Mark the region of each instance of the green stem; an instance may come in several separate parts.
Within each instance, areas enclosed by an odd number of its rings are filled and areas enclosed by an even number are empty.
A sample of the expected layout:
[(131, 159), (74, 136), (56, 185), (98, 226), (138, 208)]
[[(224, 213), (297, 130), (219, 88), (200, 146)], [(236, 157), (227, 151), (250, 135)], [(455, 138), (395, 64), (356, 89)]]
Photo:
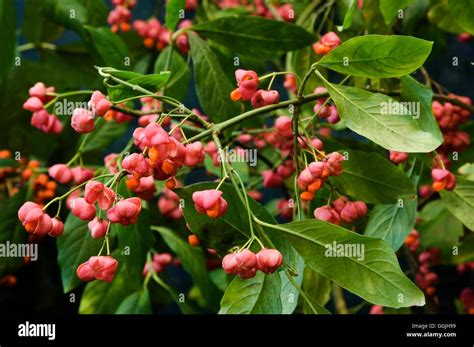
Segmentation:
[(285, 108), (291, 105), (300, 105), (308, 103), (316, 100), (321, 98), (325, 98), (330, 95), (327, 93), (319, 93), (317, 94), (309, 94), (304, 96), (300, 99), (292, 99), (275, 104), (270, 105), (262, 107), (243, 113), (238, 116), (217, 124), (212, 125), (212, 127), (193, 137), (188, 140), (191, 142), (196, 141), (213, 135), (211, 134), (216, 131), (220, 132), (234, 125), (257, 116), (263, 114), (280, 109)]

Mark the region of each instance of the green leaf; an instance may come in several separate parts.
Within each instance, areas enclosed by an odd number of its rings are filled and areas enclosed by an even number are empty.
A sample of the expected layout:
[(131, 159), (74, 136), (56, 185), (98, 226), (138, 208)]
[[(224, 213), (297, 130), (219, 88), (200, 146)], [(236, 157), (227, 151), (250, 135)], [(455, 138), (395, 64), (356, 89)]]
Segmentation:
[(50, 42), (55, 40), (60, 36), (63, 31), (63, 28), (49, 20), (42, 14), (43, 8), (46, 4), (44, 0), (30, 0), (25, 3), (25, 9), (23, 19), (22, 34), (28, 42), (39, 44), (41, 42)]
[(278, 273), (267, 275), (258, 271), (254, 278), (246, 279), (241, 279), (237, 275), (230, 284), (225, 292), (221, 302), (221, 307), (219, 314), (282, 314), (282, 304), (280, 298), (281, 281)]
[(203, 109), (205, 114), (214, 122), (221, 122), (235, 116), (240, 112), (240, 108), (237, 103), (233, 102), (230, 98), (230, 94), (234, 87), (230, 81), (226, 76), (216, 56), (207, 43), (194, 33), (189, 33), (188, 36), (191, 48), (191, 53), (193, 61), (196, 84), (195, 85), (200, 104)]
[[(162, 87), (166, 84), (170, 76), (170, 73), (165, 71), (157, 74), (143, 75), (129, 79), (125, 79), (128, 83), (140, 86), (152, 92), (156, 92)], [(144, 93), (133, 89), (128, 86), (121, 84), (117, 84), (115, 85), (108, 85), (107, 88), (109, 98), (113, 101), (118, 101), (130, 97), (143, 94)]]
[(64, 0), (60, 1), (52, 0), (44, 0), (43, 6), (40, 9), (43, 15), (45, 16), (55, 23), (56, 23), (74, 31), (82, 36), (84, 32), (83, 25), (87, 22), (88, 14), (86, 7), (77, 0)]
[(457, 178), (456, 188), (450, 192), (444, 190), (440, 192), (441, 197), (443, 202), (449, 211), (461, 221), (465, 226), (471, 230), (474, 230), (474, 182), (470, 181), (464, 180)]
[(344, 17), (344, 20), (342, 25), (342, 29), (344, 30), (350, 28), (352, 24), (354, 14), (356, 9), (357, 1), (358, 0), (350, 0), (349, 3), (347, 11)]
[(98, 122), (93, 132), (87, 135), (86, 143), (81, 151), (84, 153), (98, 150), (102, 151), (110, 145), (114, 141), (121, 137), (125, 132), (128, 126), (128, 123), (124, 123), (118, 124), (114, 121), (106, 121), (101, 119)]
[(443, 136), (440, 130), (437, 122), (432, 111), (432, 102), (433, 92), (430, 88), (421, 84), (412, 77), (410, 76), (403, 76), (401, 79), (401, 97), (403, 101), (414, 102), (420, 105), (419, 114), (417, 120), (421, 130), (428, 132), (434, 136), (438, 140), (442, 142), (443, 141)]
[(231, 49), (239, 54), (253, 56), (273, 57), (276, 52), (285, 52), (300, 49), (315, 42), (316, 38), (313, 34), (298, 26), (291, 23), (272, 20), (254, 16), (228, 16), (230, 17), (220, 18), (195, 25), (191, 29), (205, 36), (205, 37)]
[[(399, 199), (396, 204), (386, 204), (376, 205), (372, 210), (365, 230), (364, 235), (376, 238), (381, 238), (391, 246), (394, 251), (398, 250), (408, 235), (415, 225), (417, 208), (417, 196), (415, 195), (411, 198)], [(423, 164), (415, 159), (411, 168), (407, 173), (413, 183), (414, 188), (416, 188), (423, 168)]]
[(93, 239), (88, 229), (88, 222), (81, 220), (70, 213), (67, 218), (64, 227), (64, 232), (62, 236), (57, 239), (58, 256), (57, 257), (61, 272), (61, 276), (64, 294), (69, 292), (78, 286), (82, 282), (77, 278), (76, 273), (77, 267), (82, 263), (86, 261), (92, 256), (96, 256), (98, 253), (102, 244), (102, 240)]
[(115, 313), (118, 314), (152, 314), (152, 310), (149, 293), (148, 289), (146, 287), (142, 289), (133, 293), (127, 297), (122, 301), (120, 305), (117, 309)]
[(398, 202), (399, 198), (415, 197), (415, 189), (409, 177), (396, 166), (377, 153), (369, 153), (354, 150), (345, 152), (348, 160), (342, 161), (343, 171), (342, 175), (331, 177), (331, 182), (342, 192), (362, 201), (381, 204)]
[[(302, 288), (313, 302), (323, 307), (327, 304), (330, 298), (331, 294), (331, 281), (310, 268), (309, 266), (304, 269), (304, 277), (302, 285)], [(303, 301), (303, 312), (306, 314), (311, 314), (313, 313), (309, 305), (306, 301)]]
[(420, 152), (422, 153), (434, 151), (442, 142), (429, 132), (421, 130), (419, 125), (404, 106), (394, 99), (382, 94), (369, 92), (358, 88), (331, 84), (325, 81), (325, 86), (336, 105), (340, 116), (349, 129), (371, 140), (386, 149), (404, 152)]
[[(171, 61), (170, 65), (168, 69), (170, 72), (170, 77), (165, 85), (166, 89), (166, 95), (174, 98), (178, 100), (184, 99), (191, 80), (191, 72), (189, 66), (180, 54), (175, 50), (173, 50)], [(154, 72), (159, 73), (165, 70), (167, 58), (172, 48), (168, 46), (161, 52), (156, 61), (154, 67)]]
[(166, 8), (165, 25), (170, 31), (174, 31), (176, 27), (176, 26), (180, 19), (179, 15), (182, 10), (184, 13), (185, 5), (185, 0), (168, 0), (166, 3)]
[(364, 235), (370, 237), (383, 239), (385, 241), (391, 246), (394, 251), (397, 251), (403, 243), (407, 236), (414, 227), (416, 219), (416, 209), (417, 205), (416, 200), (402, 199), (400, 203), (392, 204), (386, 204), (376, 205), (370, 213), (370, 217), (365, 230)]
[(450, 260), (453, 251), (453, 247), (459, 245), (459, 239), (463, 233), (463, 226), (461, 222), (448, 211), (442, 200), (436, 200), (426, 204), (420, 214), (420, 218), (421, 222), (417, 225), (417, 229), (420, 233), (420, 244), (423, 249), (435, 247), (441, 249), (441, 255), (444, 260)]
[[(1, 202), (0, 205), (0, 244), (6, 245), (8, 241), (11, 244), (23, 244), (27, 242), (27, 233), (18, 219), (18, 210), (24, 202), (26, 198), (26, 190), (22, 189), (17, 194), (10, 198)], [(10, 274), (15, 271), (23, 265), (23, 257), (0, 257), (0, 276), (4, 276)]]
[(14, 53), (16, 42), (16, 26), (15, 3), (9, 0), (0, 0), (0, 86), (2, 86), (5, 79), (13, 66)]
[[(308, 220), (284, 224), (277, 226), (278, 230), (282, 231), (290, 242), (304, 259), (309, 267), (333, 281), (340, 286), (374, 304), (391, 307), (423, 306), (425, 302), (423, 293), (404, 275), (400, 268), (396, 257), (393, 251), (384, 241), (359, 235), (343, 228), (319, 220)], [(337, 253), (332, 253), (331, 249), (335, 244)], [(341, 246), (345, 251), (338, 253)]]
[(107, 66), (118, 68), (122, 68), (125, 67), (125, 58), (129, 56), (128, 47), (119, 35), (113, 33), (108, 27), (102, 27), (96, 28), (85, 24), (84, 28), (87, 32), (89, 36), (88, 38), (91, 42), (93, 47), (94, 53), (96, 53), (104, 63)]
[(391, 23), (393, 19), (397, 16), (399, 10), (403, 10), (405, 8), (411, 3), (414, 1), (412, 0), (401, 0), (397, 1), (389, 0), (380, 0), (380, 9), (384, 18), (384, 20), (387, 25)]
[(453, 16), (456, 20), (456, 23), (465, 31), (469, 33), (474, 35), (474, 0), (449, 0), (448, 4)]
[(149, 215), (147, 210), (142, 209), (139, 219), (137, 223), (126, 226), (121, 225), (117, 223), (113, 223), (111, 228), (118, 235), (118, 245), (119, 249), (122, 253), (123, 262), (122, 266), (127, 269), (129, 278), (138, 282), (142, 282), (142, 272), (146, 261), (147, 253), (153, 245), (155, 240), (149, 225)]
[(428, 13), (427, 16), (430, 22), (434, 24), (438, 27), (450, 33), (458, 34), (464, 30), (458, 24), (456, 19), (451, 11), (447, 1), (442, 1), (438, 3), (431, 8)]
[(372, 78), (383, 78), (398, 77), (406, 75), (416, 70), (424, 63), (431, 51), (432, 46), (432, 42), (427, 41), (409, 36), (404, 36), (392, 35), (388, 36), (378, 35), (368, 35), (364, 36), (358, 36), (348, 40), (322, 58), (318, 64), (341, 73), (357, 76)]
[[(298, 299), (299, 293), (297, 288), (293, 285), (289, 279), (286, 271), (280, 271), (279, 274), (280, 274), (281, 286), (280, 297), (282, 304), (282, 314), (292, 314), (296, 308), (298, 303)], [(297, 284), (297, 285), (301, 287), (304, 271), (305, 263), (303, 259), (296, 251), (291, 254), (297, 259), (293, 259), (292, 264), (296, 264), (295, 269), (297, 275), (293, 278)]]
[(169, 229), (162, 227), (154, 227), (153, 229), (159, 232), (165, 242), (178, 257), (180, 260), (185, 271), (191, 275), (194, 284), (198, 286), (202, 297), (207, 303), (208, 307), (213, 310), (217, 310), (219, 306), (218, 298), (219, 296), (217, 289), (208, 276), (207, 266), (204, 254), (201, 248), (191, 246), (186, 242), (180, 238)]
[(464, 238), (458, 250), (458, 254), (452, 256), (452, 260), (454, 260), (454, 262), (458, 264), (463, 263), (470, 262), (474, 261), (474, 233), (470, 233), (469, 235)]
[(114, 278), (110, 283), (103, 281), (96, 280), (87, 284), (81, 298), (79, 309), (79, 314), (111, 314), (116, 313), (123, 301), (138, 289), (134, 282), (129, 280), (128, 273), (123, 265), (122, 267), (119, 260), (119, 268)]

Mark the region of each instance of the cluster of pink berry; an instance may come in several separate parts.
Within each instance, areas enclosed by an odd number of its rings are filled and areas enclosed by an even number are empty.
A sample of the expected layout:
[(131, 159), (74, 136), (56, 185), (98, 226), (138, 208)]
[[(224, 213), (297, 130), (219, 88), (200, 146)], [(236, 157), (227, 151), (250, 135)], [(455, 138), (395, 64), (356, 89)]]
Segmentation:
[[(241, 7), (245, 7), (251, 13), (255, 15), (267, 18), (274, 18), (273, 14), (268, 7), (265, 0), (256, 0), (252, 3), (251, 1), (243, 0), (218, 0), (218, 6), (222, 9)], [(292, 4), (287, 3), (279, 6), (277, 5), (273, 5), (278, 13), (282, 20), (290, 22), (295, 20), (295, 13)]]
[(421, 252), (418, 258), (419, 266), (419, 272), (416, 276), (416, 281), (419, 287), (426, 292), (427, 295), (431, 296), (435, 296), (436, 290), (435, 286), (438, 282), (438, 277), (436, 273), (430, 271), (430, 266), (435, 265), (440, 263), (440, 249), (436, 248), (433, 248), (428, 250)]
[[(470, 137), (468, 133), (459, 130), (459, 126), (467, 122), (470, 115), (468, 111), (458, 106), (448, 102), (442, 104), (437, 101), (433, 101), (432, 105), (432, 109), (444, 137), (444, 142), (442, 146), (442, 151), (444, 155), (449, 151), (461, 151), (467, 148), (470, 143)], [(461, 101), (471, 106), (472, 102), (469, 97), (454, 95), (456, 94), (448, 94), (448, 97), (450, 97)]]
[(84, 182), (94, 177), (94, 170), (78, 166), (71, 168), (65, 164), (55, 164), (48, 169), (48, 174), (56, 181), (62, 184), (66, 184), (73, 181), (76, 185)]
[[(135, 20), (133, 23), (133, 27), (138, 34), (143, 40), (144, 46), (148, 48), (154, 48), (160, 51), (170, 44), (171, 34), (167, 27), (162, 25), (158, 19), (154, 18), (151, 18), (146, 21), (144, 20)], [(189, 45), (187, 36), (184, 32), (176, 37), (176, 46), (183, 54), (187, 54), (189, 50)], [(192, 21), (187, 19), (181, 21), (178, 25), (178, 29), (181, 29), (191, 27)]]
[(279, 102), (280, 98), (278, 91), (274, 90), (265, 90), (259, 89), (259, 77), (255, 71), (249, 70), (238, 69), (235, 73), (238, 88), (234, 89), (231, 93), (231, 100), (236, 101), (240, 100), (245, 101), (250, 100), (253, 108), (258, 108)]
[(337, 225), (342, 221), (349, 224), (363, 217), (367, 214), (367, 207), (365, 203), (361, 201), (352, 202), (346, 197), (342, 196), (335, 200), (332, 204), (332, 206), (323, 206), (315, 209), (314, 214), (315, 218), (321, 220)]
[[(335, 106), (331, 104), (326, 104), (326, 98), (319, 98), (313, 109), (320, 119), (326, 119), (329, 123), (334, 124), (340, 120), (338, 112)], [(314, 91), (315, 94), (327, 93), (327, 89), (323, 87), (317, 87)]]
[(153, 175), (157, 180), (165, 180), (176, 175), (178, 169), (183, 166), (194, 167), (204, 161), (204, 148), (200, 142), (196, 142), (184, 145), (177, 140), (173, 135), (169, 135), (158, 123), (151, 123), (144, 127), (138, 127), (133, 134), (134, 142), (146, 155), (135, 153), (126, 157), (121, 166), (128, 171), (132, 176), (127, 183), (130, 188), (138, 187), (140, 178)]
[(262, 249), (256, 254), (246, 248), (242, 250), (231, 253), (225, 256), (222, 261), (222, 266), (225, 272), (229, 274), (236, 274), (241, 278), (246, 279), (254, 277), (257, 270), (259, 270), (267, 274), (275, 272), (283, 263), (283, 258), (281, 253), (275, 249)]
[(297, 179), (298, 187), (303, 191), (300, 196), (303, 201), (309, 201), (313, 200), (315, 193), (323, 186), (325, 179), (331, 176), (339, 176), (342, 172), (342, 167), (341, 162), (345, 160), (343, 155), (337, 152), (333, 152), (325, 156), (322, 161), (316, 161), (309, 164), (306, 168), (302, 170)]
[(64, 230), (64, 226), (62, 222), (59, 218), (52, 218), (37, 204), (30, 201), (26, 201), (20, 208), (18, 212), (18, 217), (22, 224), (25, 228), (27, 232), (40, 236), (48, 235), (53, 237), (57, 237), (61, 235)]
[(110, 25), (113, 32), (116, 32), (120, 30), (124, 32), (130, 31), (131, 27), (130, 23), (131, 17), (131, 12), (130, 10), (134, 8), (136, 4), (136, 0), (112, 0), (112, 4), (114, 5), (114, 10), (110, 11), (107, 20), (108, 24)]
[(44, 83), (38, 81), (34, 86), (29, 89), (29, 94), (30, 96), (23, 105), (23, 109), (33, 112), (30, 124), (45, 133), (58, 134), (63, 130), (63, 126), (59, 119), (53, 115), (48, 113), (43, 105), (54, 98), (55, 88), (53, 87), (46, 87)]
[(93, 131), (95, 126), (95, 116), (101, 117), (105, 116), (107, 112), (111, 109), (112, 105), (108, 98), (99, 91), (95, 91), (92, 95), (90, 101), (88, 102), (88, 106), (91, 110), (84, 108), (76, 108), (73, 112), (71, 120), (71, 125), (74, 130), (79, 133), (82, 134), (88, 133)]
[(320, 38), (321, 39), (312, 45), (313, 49), (316, 54), (320, 55), (324, 55), (328, 53), (332, 50), (336, 48), (340, 45), (342, 41), (341, 40), (336, 33), (332, 32), (328, 32)]

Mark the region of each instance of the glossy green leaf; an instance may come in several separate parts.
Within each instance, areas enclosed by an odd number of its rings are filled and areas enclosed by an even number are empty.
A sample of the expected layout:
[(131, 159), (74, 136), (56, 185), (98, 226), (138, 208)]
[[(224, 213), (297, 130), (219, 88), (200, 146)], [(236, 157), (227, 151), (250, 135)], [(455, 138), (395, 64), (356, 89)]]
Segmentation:
[(222, 299), (219, 314), (282, 314), (282, 304), (280, 298), (281, 281), (278, 273), (267, 275), (258, 271), (254, 278), (248, 279), (242, 279), (236, 276), (227, 288)]
[[(423, 293), (404, 275), (399, 266), (398, 261), (392, 249), (384, 241), (359, 235), (343, 228), (318, 220), (308, 220), (279, 225), (277, 229), (284, 233), (288, 240), (305, 260), (308, 266), (322, 275), (330, 279), (340, 286), (374, 304), (391, 307), (423, 306), (425, 302)], [(330, 251), (333, 246), (335, 252)]]
[(206, 302), (208, 307), (216, 311), (219, 306), (218, 297), (219, 298), (217, 289), (208, 276), (207, 266), (204, 254), (201, 248), (197, 247), (192, 247), (169, 229), (162, 227), (154, 227), (155, 230), (159, 232), (163, 239), (180, 260), (185, 271), (191, 275), (194, 284), (198, 286), (202, 297)]
[(460, 179), (457, 179), (456, 187), (453, 191), (449, 192), (444, 190), (440, 192), (441, 197), (444, 203), (448, 210), (462, 222), (465, 226), (471, 230), (474, 230), (474, 182)]
[(121, 137), (125, 132), (128, 126), (128, 123), (123, 123), (119, 124), (114, 121), (105, 121), (104, 119), (100, 119), (97, 124), (93, 132), (87, 135), (86, 143), (81, 151), (84, 153), (92, 151), (102, 151), (110, 145), (114, 141)]
[(474, 35), (474, 0), (449, 0), (448, 4), (451, 11), (458, 25), (465, 31), (473, 35)]
[(92, 256), (96, 256), (99, 252), (103, 240), (98, 240), (92, 238), (87, 226), (88, 222), (81, 220), (70, 213), (67, 218), (64, 227), (64, 232), (62, 236), (57, 239), (58, 256), (57, 258), (61, 271), (61, 276), (64, 294), (77, 287), (81, 282), (76, 275), (77, 266), (86, 261)]
[(474, 261), (474, 233), (471, 233), (463, 239), (458, 249), (458, 253), (452, 257), (453, 261), (458, 264), (463, 263), (470, 262)]
[[(299, 292), (297, 288), (293, 285), (289, 279), (286, 271), (280, 271), (281, 286), (280, 297), (282, 304), (282, 314), (289, 314), (293, 313), (297, 306), (298, 302)], [(293, 251), (292, 256), (296, 258), (291, 263), (295, 265), (296, 276), (292, 277), (300, 288), (303, 280), (303, 276), (305, 263), (302, 257), (297, 253)]]
[(206, 42), (194, 33), (189, 33), (188, 36), (191, 48), (191, 52), (194, 68), (194, 75), (196, 82), (195, 86), (197, 95), (204, 113), (214, 122), (221, 122), (239, 114), (240, 110), (239, 104), (234, 102), (230, 98), (230, 93), (235, 88), (231, 81), (226, 76), (216, 56)]
[(386, 204), (376, 205), (372, 210), (364, 234), (366, 236), (383, 239), (385, 241), (391, 246), (394, 251), (398, 250), (403, 243), (407, 236), (414, 227), (416, 219), (416, 210), (417, 204), (415, 199), (401, 199), (399, 203), (391, 204)]
[(368, 35), (364, 36), (358, 36), (348, 40), (322, 58), (318, 64), (341, 73), (357, 76), (372, 78), (381, 78), (398, 77), (406, 75), (416, 70), (424, 63), (431, 51), (432, 46), (432, 42), (427, 41), (409, 36), (401, 36), (393, 35), (389, 36), (377, 35)]
[(64, 0), (60, 1), (52, 0), (44, 0), (43, 5), (40, 10), (42, 14), (55, 23), (56, 23), (74, 31), (80, 35), (83, 35), (84, 31), (83, 25), (87, 22), (88, 12), (85, 6), (79, 0)]
[(391, 23), (394, 18), (398, 15), (398, 11), (402, 10), (408, 6), (409, 4), (413, 2), (413, 0), (402, 0), (398, 1), (388, 0), (380, 0), (380, 9), (384, 18), (384, 20), (387, 25)]
[(23, 35), (28, 42), (36, 43), (43, 42), (52, 42), (60, 36), (64, 29), (60, 26), (47, 18), (43, 13), (43, 8), (47, 6), (45, 0), (30, 0), (25, 3), (25, 9), (23, 19), (23, 24), (21, 30)]
[(357, 0), (350, 0), (349, 2), (347, 11), (344, 17), (342, 28), (343, 30), (346, 29), (350, 28), (352, 24), (354, 14), (356, 10), (357, 4)]
[(148, 289), (146, 287), (142, 289), (133, 293), (124, 299), (121, 303), (117, 309), (115, 313), (118, 314), (151, 314), (152, 310), (149, 293)]
[[(1, 202), (0, 203), (0, 243), (6, 247), (7, 243), (14, 244), (23, 244), (27, 242), (27, 236), (28, 234), (18, 219), (18, 210), (24, 202), (26, 198), (26, 193), (25, 189), (21, 189), (17, 194), (10, 198)], [(2, 256), (0, 259), (0, 276), (5, 276), (12, 273), (23, 265), (23, 257), (8, 257)]]
[(88, 34), (88, 39), (90, 40), (95, 52), (106, 66), (117, 68), (125, 68), (126, 59), (129, 55), (127, 46), (120, 36), (113, 33), (108, 27), (102, 27), (96, 28), (85, 24), (84, 28)]
[[(179, 53), (175, 50), (172, 51), (171, 62), (168, 71), (170, 71), (170, 77), (165, 85), (166, 89), (166, 95), (181, 101), (185, 96), (191, 80), (191, 71), (187, 63)], [(168, 46), (161, 52), (156, 61), (154, 67), (154, 72), (159, 73), (166, 70), (166, 62), (172, 46)]]
[[(166, 84), (170, 76), (170, 73), (166, 71), (155, 74), (143, 75), (129, 79), (123, 79), (128, 83), (139, 86), (148, 90), (152, 92), (156, 92), (162, 87)], [(143, 92), (135, 90), (128, 86), (121, 84), (116, 84), (114, 85), (108, 85), (107, 88), (109, 99), (115, 101), (123, 100), (123, 99), (139, 95), (143, 95)]]
[(311, 45), (316, 41), (316, 37), (311, 33), (300, 27), (291, 23), (272, 20), (254, 16), (229, 16), (193, 25), (192, 29), (206, 37), (243, 55), (256, 56), (263, 56), (267, 57), (272, 56), (277, 52), (283, 52), (295, 50)]
[(396, 166), (379, 154), (353, 150), (344, 152), (347, 156), (348, 160), (342, 161), (343, 170), (343, 174), (336, 176), (330, 178), (331, 182), (342, 192), (360, 200), (370, 203), (397, 203), (399, 198), (415, 197), (415, 189), (409, 177)]
[(432, 101), (433, 93), (430, 88), (421, 84), (412, 77), (410, 76), (403, 76), (401, 79), (401, 95), (402, 101), (409, 102), (416, 102), (419, 106), (419, 114), (417, 120), (421, 130), (428, 132), (434, 136), (438, 141), (443, 141), (443, 137), (436, 120), (432, 111)]
[[(323, 307), (327, 304), (331, 296), (331, 281), (327, 278), (321, 275), (307, 266), (304, 270), (304, 277), (302, 285), (302, 288), (311, 300), (319, 305)], [(313, 314), (312, 310), (307, 302), (303, 300), (303, 312), (306, 314)]]
[(408, 109), (394, 99), (382, 94), (369, 92), (358, 88), (331, 84), (326, 81), (325, 85), (331, 97), (334, 101), (336, 105), (340, 116), (349, 129), (371, 140), (386, 149), (405, 152), (430, 152), (437, 148), (441, 143), (434, 135), (421, 129), (418, 123), (410, 114)]
[(128, 272), (129, 279), (139, 282), (142, 280), (142, 272), (146, 261), (147, 253), (153, 245), (155, 240), (149, 224), (149, 215), (147, 210), (142, 209), (139, 219), (137, 223), (126, 226), (116, 223), (112, 223), (112, 229), (116, 234), (118, 238), (118, 246), (122, 256), (122, 265)]
[(453, 251), (453, 247), (458, 246), (460, 237), (463, 235), (463, 225), (446, 207), (443, 200), (436, 200), (426, 204), (420, 214), (420, 222), (417, 226), (417, 229), (420, 233), (420, 245), (423, 249), (436, 247), (441, 250), (442, 259), (446, 260), (450, 259)]
[(427, 16), (430, 22), (442, 29), (450, 33), (456, 34), (462, 32), (463, 30), (458, 23), (457, 18), (453, 14), (451, 10), (447, 0), (438, 3), (433, 6), (428, 12)]
[(184, 14), (185, 6), (185, 0), (168, 0), (166, 3), (166, 8), (165, 25), (170, 31), (174, 31), (176, 27), (176, 26), (180, 20), (180, 13), (183, 12)]

